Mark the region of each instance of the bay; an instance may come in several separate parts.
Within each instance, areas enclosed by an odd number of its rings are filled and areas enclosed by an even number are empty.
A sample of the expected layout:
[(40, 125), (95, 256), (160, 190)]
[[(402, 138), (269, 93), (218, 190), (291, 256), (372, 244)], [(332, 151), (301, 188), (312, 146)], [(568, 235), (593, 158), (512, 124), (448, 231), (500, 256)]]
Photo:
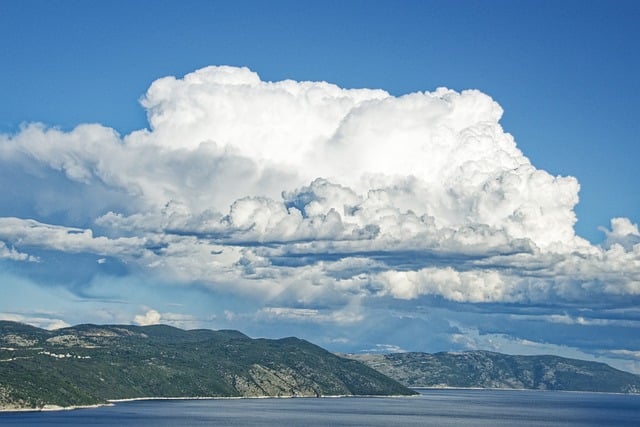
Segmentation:
[(149, 400), (118, 403), (112, 406), (68, 411), (0, 413), (1, 426), (168, 426), (361, 426), (551, 426), (640, 426), (640, 395), (628, 395), (543, 391), (421, 389), (418, 397), (355, 397), (333, 398), (249, 399), (186, 400)]

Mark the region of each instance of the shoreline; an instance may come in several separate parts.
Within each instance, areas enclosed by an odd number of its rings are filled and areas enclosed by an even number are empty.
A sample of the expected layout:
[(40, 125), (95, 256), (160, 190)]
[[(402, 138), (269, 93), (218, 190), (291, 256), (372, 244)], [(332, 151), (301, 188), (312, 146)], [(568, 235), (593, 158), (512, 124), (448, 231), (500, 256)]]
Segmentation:
[[(304, 398), (308, 399), (355, 398), (415, 398), (421, 395), (334, 395), (312, 396), (239, 396), (202, 396), (168, 397), (156, 396), (114, 399), (109, 399), (104, 403), (85, 405), (60, 406), (56, 405), (46, 405), (41, 408), (6, 408), (0, 407), (0, 413), (41, 412), (67, 411), (85, 409), (91, 409), (114, 406), (120, 403), (124, 403), (141, 401), (186, 400), (237, 400), (260, 399), (297, 399)], [(454, 387), (425, 387), (420, 386), (409, 388), (413, 390), (426, 390), (435, 391), (439, 390), (462, 391), (466, 390), (473, 391), (495, 391), (518, 392), (525, 391), (598, 394), (625, 395), (640, 396), (640, 393), (630, 393), (587, 391), (563, 390), (522, 389), (506, 388)]]
[(46, 412), (65, 411), (69, 411), (81, 409), (92, 409), (102, 407), (114, 406), (114, 404), (109, 401), (105, 403), (101, 403), (88, 405), (82, 405), (62, 406), (50, 404), (45, 405), (39, 408), (22, 408), (18, 407), (14, 408), (10, 408), (0, 407), (0, 413), (28, 412)]
[(418, 395), (333, 395), (311, 396), (297, 395), (273, 396), (265, 395), (263, 396), (196, 396), (174, 397), (165, 397), (159, 396), (141, 397), (117, 399), (109, 399), (104, 403), (88, 405), (76, 405), (70, 406), (46, 405), (41, 408), (4, 408), (0, 407), (0, 413), (23, 412), (39, 412), (62, 411), (82, 409), (90, 409), (113, 406), (119, 403), (124, 403), (140, 401), (184, 400), (234, 400), (257, 399), (296, 399), (305, 398), (309, 399), (328, 398), (351, 398), (355, 397), (374, 398), (407, 397), (414, 397)]
[(640, 393), (632, 392), (595, 391), (575, 390), (564, 390), (542, 389), (514, 388), (499, 388), (477, 387), (460, 387), (438, 386), (411, 386), (410, 389), (415, 390), (461, 390), (494, 391), (515, 391), (548, 392), (571, 393), (600, 394), (625, 395), (640, 395)]

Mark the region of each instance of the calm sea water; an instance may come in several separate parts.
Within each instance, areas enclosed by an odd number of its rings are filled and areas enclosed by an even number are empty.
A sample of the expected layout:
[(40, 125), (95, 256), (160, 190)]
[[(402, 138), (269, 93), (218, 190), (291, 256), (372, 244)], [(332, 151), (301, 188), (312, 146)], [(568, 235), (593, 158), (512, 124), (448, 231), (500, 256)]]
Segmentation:
[(441, 390), (421, 390), (421, 396), (402, 398), (324, 398), (209, 400), (162, 400), (119, 403), (110, 407), (54, 412), (0, 413), (0, 426), (165, 426), (414, 426), (640, 426), (640, 395), (625, 395), (537, 391)]

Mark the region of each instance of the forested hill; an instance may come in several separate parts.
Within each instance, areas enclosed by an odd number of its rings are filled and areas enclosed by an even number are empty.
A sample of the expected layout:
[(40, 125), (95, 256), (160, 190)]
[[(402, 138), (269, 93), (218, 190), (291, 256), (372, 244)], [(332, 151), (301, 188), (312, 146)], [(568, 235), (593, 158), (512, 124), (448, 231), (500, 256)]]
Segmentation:
[(640, 393), (640, 376), (615, 369), (606, 364), (552, 356), (516, 356), (484, 351), (471, 351), (459, 353), (451, 353), (447, 352), (431, 354), (425, 353), (363, 354), (350, 356), (410, 387), (445, 387), (529, 389), (629, 393)]
[(70, 406), (103, 403), (108, 400), (147, 397), (301, 396), (356, 395), (407, 395), (415, 393), (395, 381), (357, 361), (342, 358), (304, 340), (293, 338), (275, 340), (250, 338), (238, 331), (184, 330), (164, 325), (144, 326), (112, 325), (108, 326), (84, 325), (49, 331), (14, 322), (0, 321), (0, 409), (37, 408), (47, 405)]

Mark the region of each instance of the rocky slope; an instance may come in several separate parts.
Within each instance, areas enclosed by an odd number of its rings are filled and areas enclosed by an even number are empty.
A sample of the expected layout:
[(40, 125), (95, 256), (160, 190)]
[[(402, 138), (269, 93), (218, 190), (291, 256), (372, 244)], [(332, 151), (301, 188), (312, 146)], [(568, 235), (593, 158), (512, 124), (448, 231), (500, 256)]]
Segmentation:
[(102, 403), (108, 400), (147, 397), (288, 396), (365, 395), (406, 395), (414, 393), (395, 381), (359, 362), (338, 357), (308, 342), (295, 338), (276, 340), (252, 339), (236, 331), (184, 330), (162, 325), (141, 327), (118, 325), (107, 326), (85, 325), (49, 331), (14, 322), (0, 321), (0, 408), (38, 408), (48, 405), (70, 406)]
[(640, 393), (640, 376), (615, 369), (605, 364), (552, 356), (516, 356), (484, 351), (471, 351), (460, 353), (412, 353), (351, 355), (347, 356), (358, 360), (410, 387), (504, 388), (517, 389), (534, 389), (634, 393)]

